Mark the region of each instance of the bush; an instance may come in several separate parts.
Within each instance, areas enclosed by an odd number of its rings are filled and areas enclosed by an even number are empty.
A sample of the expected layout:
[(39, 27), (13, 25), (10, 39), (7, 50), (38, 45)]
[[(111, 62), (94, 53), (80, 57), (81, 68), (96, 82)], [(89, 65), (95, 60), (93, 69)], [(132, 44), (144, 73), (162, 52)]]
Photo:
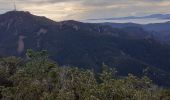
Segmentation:
[[(149, 78), (145, 76), (141, 78), (135, 76), (130, 74), (126, 77), (121, 77), (116, 75), (117, 71), (113, 68), (109, 68), (107, 65), (103, 64), (103, 71), (97, 74), (90, 70), (80, 69), (75, 67), (65, 66), (61, 67), (53, 61), (49, 59), (47, 54), (45, 51), (39, 52), (35, 52), (30, 49), (27, 53), (27, 60), (21, 60), (20, 58), (12, 57), (12, 60), (9, 60), (10, 57), (0, 61), (0, 70), (1, 80), (4, 79), (7, 81), (13, 83), (10, 85), (1, 84), (0, 92), (1, 90), (1, 99), (4, 100), (169, 100), (170, 96), (170, 91), (160, 88), (153, 84)], [(22, 61), (20, 65), (19, 63)]]

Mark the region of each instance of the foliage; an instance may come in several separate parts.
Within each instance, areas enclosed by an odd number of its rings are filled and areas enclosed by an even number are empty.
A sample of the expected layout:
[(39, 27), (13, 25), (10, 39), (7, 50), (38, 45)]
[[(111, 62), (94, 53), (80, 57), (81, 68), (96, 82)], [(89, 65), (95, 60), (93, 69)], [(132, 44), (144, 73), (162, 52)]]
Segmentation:
[[(131, 74), (126, 77), (121, 77), (116, 75), (117, 71), (113, 68), (108, 68), (110, 67), (104, 64), (103, 63), (102, 72), (97, 74), (90, 70), (79, 69), (75, 67), (65, 66), (60, 67), (54, 62), (48, 59), (48, 55), (46, 51), (37, 52), (31, 51), (33, 50), (28, 50), (27, 55), (27, 59), (23, 60), (20, 58), (14, 57), (10, 57), (1, 59), (0, 68), (0, 83), (4, 84), (0, 84), (1, 98), (3, 100), (169, 100), (170, 94), (169, 90), (162, 89), (153, 84), (149, 78), (145, 76), (141, 78), (135, 76)], [(7, 83), (3, 83), (4, 79)]]

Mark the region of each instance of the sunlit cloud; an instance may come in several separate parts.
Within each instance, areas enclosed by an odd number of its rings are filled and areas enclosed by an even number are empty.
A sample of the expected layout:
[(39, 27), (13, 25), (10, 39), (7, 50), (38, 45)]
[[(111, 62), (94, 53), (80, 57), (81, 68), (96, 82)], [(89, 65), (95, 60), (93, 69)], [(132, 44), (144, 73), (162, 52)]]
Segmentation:
[[(29, 11), (34, 14), (42, 16), (45, 16), (57, 21), (64, 20), (74, 19), (75, 20), (80, 20), (94, 18), (114, 17), (119, 17), (133, 15), (139, 16), (143, 15), (159, 13), (170, 13), (170, 1), (168, 0), (16, 0), (17, 9), (20, 10)], [(12, 10), (13, 8), (13, 0), (0, 0), (0, 12), (3, 13), (6, 11)]]
[(160, 6), (165, 7), (170, 7), (170, 1), (166, 2), (162, 2), (158, 5)]

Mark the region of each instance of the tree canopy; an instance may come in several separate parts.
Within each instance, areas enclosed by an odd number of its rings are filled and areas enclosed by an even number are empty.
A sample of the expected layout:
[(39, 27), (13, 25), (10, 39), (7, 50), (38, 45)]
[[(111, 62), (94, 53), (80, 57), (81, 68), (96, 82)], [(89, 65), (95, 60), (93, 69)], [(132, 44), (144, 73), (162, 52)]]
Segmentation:
[(69, 66), (60, 66), (55, 62), (49, 59), (46, 51), (36, 52), (32, 50), (27, 50), (27, 58), (24, 59), (15, 57), (9, 57), (0, 59), (0, 98), (3, 100), (170, 100), (170, 90), (159, 87), (153, 84), (151, 80), (146, 76), (140, 77), (140, 78), (130, 74), (126, 77), (122, 77), (117, 75), (116, 69), (110, 67), (104, 64), (100, 73), (97, 73), (92, 70), (84, 69), (79, 69), (75, 67)]

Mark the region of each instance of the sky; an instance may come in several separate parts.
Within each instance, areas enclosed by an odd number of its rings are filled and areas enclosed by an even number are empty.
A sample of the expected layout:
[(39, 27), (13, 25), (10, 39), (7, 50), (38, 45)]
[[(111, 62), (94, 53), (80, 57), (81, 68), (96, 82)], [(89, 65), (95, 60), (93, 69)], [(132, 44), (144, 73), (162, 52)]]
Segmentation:
[[(141, 16), (153, 14), (170, 14), (170, 0), (16, 0), (15, 3), (16, 1), (17, 10), (22, 11), (28, 11), (32, 13), (33, 14), (41, 16), (45, 16), (52, 19), (57, 21), (66, 20), (71, 20), (71, 19), (75, 20), (79, 20), (79, 21), (88, 19), (105, 18), (117, 17), (130, 16)], [(15, 0), (0, 0), (0, 13), (4, 13), (6, 12), (14, 9), (13, 2)]]

